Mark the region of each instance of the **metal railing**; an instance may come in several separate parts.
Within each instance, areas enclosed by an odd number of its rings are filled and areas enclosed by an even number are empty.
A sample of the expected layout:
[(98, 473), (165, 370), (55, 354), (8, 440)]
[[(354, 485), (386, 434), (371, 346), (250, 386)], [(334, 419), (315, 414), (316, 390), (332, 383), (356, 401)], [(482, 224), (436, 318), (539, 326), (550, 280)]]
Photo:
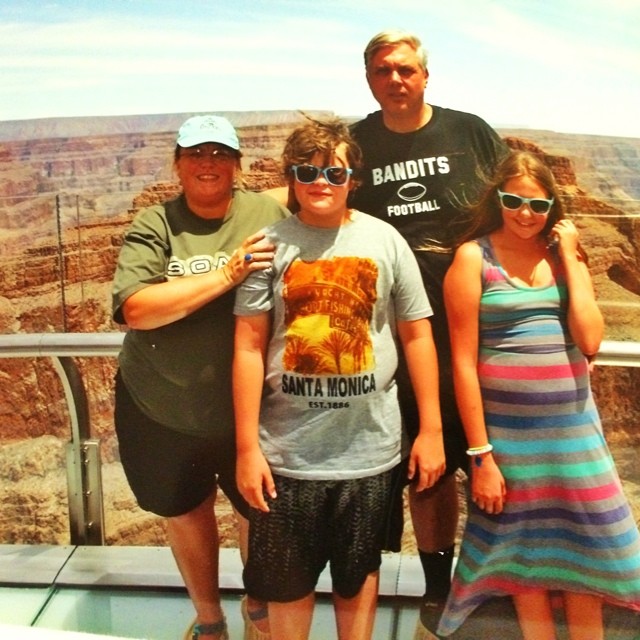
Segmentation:
[[(104, 513), (99, 440), (91, 438), (91, 423), (85, 386), (80, 371), (72, 358), (77, 357), (117, 356), (121, 348), (125, 333), (53, 333), (0, 335), (0, 358), (45, 357), (51, 358), (63, 387), (70, 418), (71, 438), (67, 446), (67, 477), (71, 542), (75, 545), (104, 545)], [(640, 343), (628, 342), (603, 341), (595, 361), (597, 365), (632, 367), (640, 367)]]
[(103, 356), (118, 356), (125, 333), (71, 333), (67, 334), (45, 333), (41, 334), (22, 334), (0, 335), (0, 358), (47, 357), (52, 359), (57, 374), (62, 384), (69, 414), (71, 437), (66, 449), (66, 465), (69, 511), (70, 539), (73, 545), (104, 545), (104, 513), (100, 449), (100, 440), (91, 437), (91, 423), (85, 385), (79, 369), (72, 357)]

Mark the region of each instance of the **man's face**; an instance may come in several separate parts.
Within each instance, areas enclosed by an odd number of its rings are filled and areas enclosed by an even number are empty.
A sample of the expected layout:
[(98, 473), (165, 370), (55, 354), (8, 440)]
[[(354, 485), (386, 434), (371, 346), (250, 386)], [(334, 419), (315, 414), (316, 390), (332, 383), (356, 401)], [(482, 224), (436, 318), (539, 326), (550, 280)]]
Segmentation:
[(385, 114), (400, 116), (404, 113), (412, 113), (424, 105), (424, 92), (429, 73), (422, 67), (419, 57), (411, 46), (405, 43), (395, 45), (391, 45), (380, 48), (370, 60), (367, 71), (367, 79), (371, 92)]

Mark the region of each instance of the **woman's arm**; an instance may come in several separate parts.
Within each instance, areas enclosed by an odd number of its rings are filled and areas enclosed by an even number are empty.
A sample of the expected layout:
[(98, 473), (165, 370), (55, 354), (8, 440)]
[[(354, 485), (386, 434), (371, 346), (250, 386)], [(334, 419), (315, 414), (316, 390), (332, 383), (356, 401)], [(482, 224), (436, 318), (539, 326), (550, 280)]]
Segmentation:
[(409, 462), (409, 477), (413, 478), (418, 472), (418, 482), (416, 486), (418, 491), (431, 487), (446, 470), (439, 399), (439, 385), (437, 356), (429, 320), (424, 318), (416, 321), (398, 321), (397, 326), (398, 334), (402, 345), (419, 411), (420, 427), (418, 435), (412, 447)]
[(237, 460), (236, 474), (239, 491), (252, 507), (265, 511), (269, 511), (263, 491), (275, 499), (275, 487), (270, 469), (259, 445), (259, 424), (260, 408), (265, 372), (265, 359), (271, 323), (269, 311), (257, 315), (236, 317), (235, 346), (232, 370), (233, 396), (236, 426)]
[[(123, 316), (128, 326), (134, 329), (154, 329), (184, 318), (225, 293), (240, 283), (253, 271), (268, 268), (271, 264), (274, 248), (261, 231), (246, 238), (224, 267), (202, 275), (181, 277), (147, 286), (135, 292), (125, 300), (122, 306)], [(252, 254), (252, 260), (248, 261), (244, 259), (246, 254)]]

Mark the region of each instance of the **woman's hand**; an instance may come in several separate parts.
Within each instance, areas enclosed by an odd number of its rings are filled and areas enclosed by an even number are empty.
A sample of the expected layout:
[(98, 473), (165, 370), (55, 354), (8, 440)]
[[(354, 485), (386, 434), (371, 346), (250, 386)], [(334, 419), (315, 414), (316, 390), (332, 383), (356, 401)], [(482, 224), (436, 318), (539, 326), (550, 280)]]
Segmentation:
[(265, 238), (264, 232), (258, 232), (245, 239), (224, 267), (200, 275), (175, 278), (147, 286), (133, 293), (123, 304), (123, 313), (126, 323), (133, 329), (154, 329), (182, 319), (227, 292), (240, 283), (253, 271), (265, 269), (271, 265), (274, 256), (275, 246)]
[(258, 232), (245, 239), (240, 246), (233, 253), (229, 261), (224, 267), (225, 274), (231, 284), (235, 286), (239, 284), (253, 271), (267, 269), (273, 261), (275, 248), (273, 244), (267, 240), (263, 232)]

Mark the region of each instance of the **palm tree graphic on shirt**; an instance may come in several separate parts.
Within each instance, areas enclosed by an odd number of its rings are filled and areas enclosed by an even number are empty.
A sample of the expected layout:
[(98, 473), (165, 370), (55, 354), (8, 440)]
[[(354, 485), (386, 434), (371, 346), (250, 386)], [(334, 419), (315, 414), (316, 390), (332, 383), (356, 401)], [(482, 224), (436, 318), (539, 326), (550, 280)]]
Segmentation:
[(306, 375), (340, 374), (345, 375), (355, 374), (373, 370), (375, 365), (371, 337), (371, 323), (373, 308), (377, 298), (376, 288), (378, 272), (375, 262), (369, 258), (337, 257), (332, 259), (307, 262), (298, 259), (291, 264), (284, 276), (283, 296), (285, 308), (285, 346), (283, 360), (285, 370)]

